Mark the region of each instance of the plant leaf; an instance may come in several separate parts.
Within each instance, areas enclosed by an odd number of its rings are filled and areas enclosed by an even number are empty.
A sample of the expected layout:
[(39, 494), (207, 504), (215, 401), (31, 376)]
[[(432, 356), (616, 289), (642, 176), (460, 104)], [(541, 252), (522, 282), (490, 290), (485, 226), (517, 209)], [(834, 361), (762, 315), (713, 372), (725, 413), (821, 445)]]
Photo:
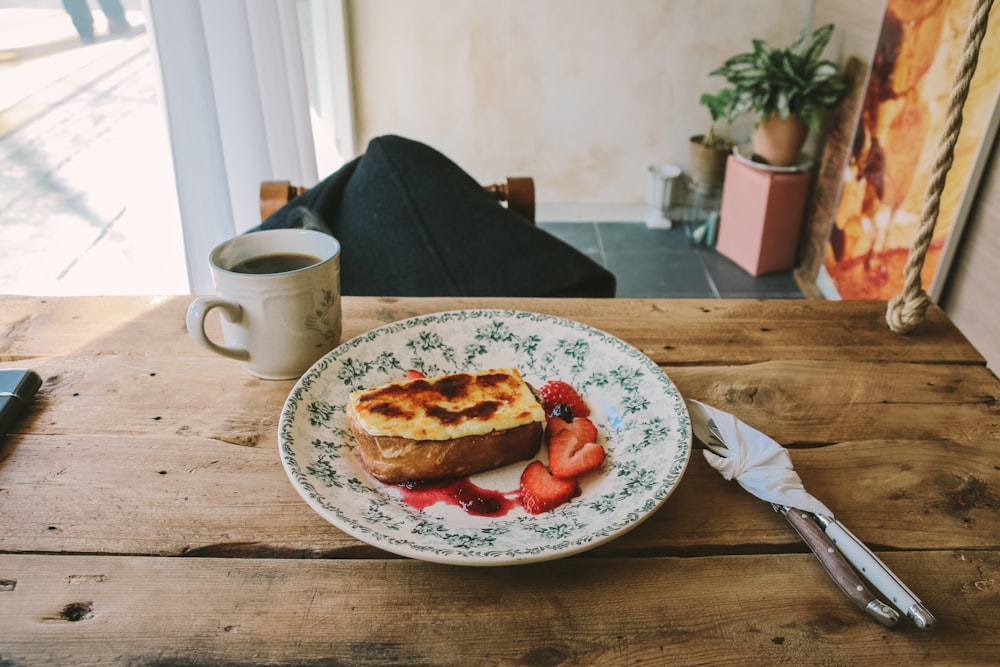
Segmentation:
[(811, 37), (811, 42), (803, 56), (804, 60), (808, 62), (814, 61), (818, 59), (826, 47), (831, 37), (835, 26), (831, 23), (823, 26), (814, 31)]
[(807, 37), (805, 30), (787, 47), (781, 49), (773, 48), (762, 39), (752, 39), (752, 51), (735, 54), (709, 74), (723, 77), (730, 86), (731, 98), (725, 107), (731, 122), (744, 113), (755, 112), (759, 118), (772, 113), (778, 113), (784, 118), (794, 113), (815, 128), (818, 123), (818, 110), (834, 107), (847, 92), (847, 86), (840, 76), (838, 66), (830, 60), (819, 60), (830, 39), (835, 26), (831, 23), (820, 27)]

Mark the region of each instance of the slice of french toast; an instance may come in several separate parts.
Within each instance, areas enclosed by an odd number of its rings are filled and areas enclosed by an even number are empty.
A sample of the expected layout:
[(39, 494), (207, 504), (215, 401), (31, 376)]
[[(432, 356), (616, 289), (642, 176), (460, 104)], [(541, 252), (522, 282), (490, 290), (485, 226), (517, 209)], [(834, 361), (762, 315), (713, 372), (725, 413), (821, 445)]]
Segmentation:
[(501, 368), (392, 382), (351, 393), (347, 410), (363, 464), (375, 478), (390, 484), (466, 476), (535, 457), (541, 446), (545, 415), (536, 394), (515, 368)]

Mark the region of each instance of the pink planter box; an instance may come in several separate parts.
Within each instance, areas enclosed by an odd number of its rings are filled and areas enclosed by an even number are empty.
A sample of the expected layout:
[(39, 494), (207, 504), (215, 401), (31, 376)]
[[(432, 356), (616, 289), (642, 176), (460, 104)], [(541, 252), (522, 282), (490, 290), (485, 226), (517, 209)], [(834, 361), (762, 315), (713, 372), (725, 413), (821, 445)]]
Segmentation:
[(791, 173), (770, 171), (753, 167), (730, 155), (727, 162), (721, 206), (717, 251), (730, 259), (752, 275), (756, 275), (794, 268), (800, 232), (809, 183), (809, 173), (805, 171)]

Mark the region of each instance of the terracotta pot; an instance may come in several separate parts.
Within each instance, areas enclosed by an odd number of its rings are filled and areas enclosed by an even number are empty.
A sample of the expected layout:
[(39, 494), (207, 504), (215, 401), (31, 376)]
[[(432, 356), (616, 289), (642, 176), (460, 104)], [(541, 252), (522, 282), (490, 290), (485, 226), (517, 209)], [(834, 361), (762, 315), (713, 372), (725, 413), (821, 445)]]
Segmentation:
[(731, 151), (731, 147), (723, 144), (724, 147), (707, 147), (702, 144), (703, 135), (697, 135), (690, 138), (691, 174), (691, 180), (695, 188), (703, 192), (711, 191), (721, 185), (724, 179), (726, 165), (726, 161)]
[(761, 122), (755, 130), (752, 141), (754, 153), (764, 159), (769, 165), (783, 167), (792, 166), (797, 163), (809, 131), (809, 127), (792, 115), (786, 120), (781, 119), (779, 115), (773, 114)]

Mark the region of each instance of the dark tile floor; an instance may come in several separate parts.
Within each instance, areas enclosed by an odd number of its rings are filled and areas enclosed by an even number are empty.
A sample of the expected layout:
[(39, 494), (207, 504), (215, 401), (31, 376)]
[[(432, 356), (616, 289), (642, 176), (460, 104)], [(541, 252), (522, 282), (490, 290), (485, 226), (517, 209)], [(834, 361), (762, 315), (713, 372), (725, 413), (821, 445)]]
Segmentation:
[(617, 276), (617, 297), (758, 298), (805, 298), (790, 271), (754, 277), (715, 250), (694, 244), (686, 227), (678, 224), (673, 229), (650, 229), (644, 223), (612, 222), (540, 222), (539, 227), (570, 244), (600, 263)]

